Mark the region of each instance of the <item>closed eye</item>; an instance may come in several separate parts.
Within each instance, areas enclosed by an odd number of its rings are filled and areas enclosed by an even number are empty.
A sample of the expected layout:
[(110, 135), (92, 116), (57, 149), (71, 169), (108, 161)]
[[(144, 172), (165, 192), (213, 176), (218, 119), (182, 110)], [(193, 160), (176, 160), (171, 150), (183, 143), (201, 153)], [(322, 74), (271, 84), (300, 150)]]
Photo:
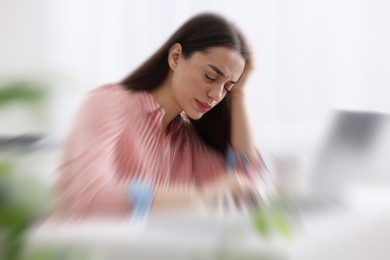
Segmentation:
[(207, 74), (205, 74), (205, 76), (208, 80), (213, 81), (214, 81), (216, 80), (217, 79), (210, 76)]

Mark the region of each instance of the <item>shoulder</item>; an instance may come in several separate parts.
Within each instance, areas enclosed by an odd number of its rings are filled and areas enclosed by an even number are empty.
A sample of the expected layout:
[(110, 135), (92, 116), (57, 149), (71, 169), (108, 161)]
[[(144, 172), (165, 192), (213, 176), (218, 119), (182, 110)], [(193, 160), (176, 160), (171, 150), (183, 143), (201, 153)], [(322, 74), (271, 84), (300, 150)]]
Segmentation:
[(76, 118), (77, 123), (83, 125), (87, 123), (91, 124), (91, 122), (94, 122), (93, 125), (110, 122), (121, 121), (126, 117), (126, 113), (128, 110), (129, 96), (129, 92), (125, 88), (118, 84), (109, 83), (95, 88), (86, 93), (84, 100), (80, 104)]
[(122, 85), (114, 83), (109, 83), (100, 86), (93, 89), (87, 93), (87, 99), (99, 99), (109, 101), (111, 101), (111, 99), (117, 99), (121, 100), (126, 99), (126, 96), (129, 95), (129, 91), (126, 90)]
[(108, 83), (95, 88), (91, 90), (87, 93), (83, 103), (83, 105), (94, 109), (101, 110), (106, 110), (110, 111), (117, 110), (124, 110), (128, 111), (130, 108), (134, 113), (134, 109), (142, 104), (142, 92), (137, 92), (130, 90), (126, 89), (126, 87), (120, 84), (114, 83)]

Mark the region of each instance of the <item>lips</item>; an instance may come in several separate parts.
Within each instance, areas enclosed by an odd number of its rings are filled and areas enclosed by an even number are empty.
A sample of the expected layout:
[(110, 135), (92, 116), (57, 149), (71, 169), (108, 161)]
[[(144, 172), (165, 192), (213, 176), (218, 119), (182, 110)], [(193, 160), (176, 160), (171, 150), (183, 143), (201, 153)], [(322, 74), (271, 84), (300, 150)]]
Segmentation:
[(195, 100), (197, 104), (197, 105), (201, 111), (206, 112), (211, 109), (211, 105), (209, 105), (209, 104), (196, 99)]

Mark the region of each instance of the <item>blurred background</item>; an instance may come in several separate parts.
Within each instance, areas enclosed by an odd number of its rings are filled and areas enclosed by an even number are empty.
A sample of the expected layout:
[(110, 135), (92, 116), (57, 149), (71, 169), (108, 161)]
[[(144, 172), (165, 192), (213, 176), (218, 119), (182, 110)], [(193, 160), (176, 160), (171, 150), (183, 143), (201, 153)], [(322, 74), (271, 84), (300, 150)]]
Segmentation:
[(117, 81), (123, 78), (161, 45), (173, 31), (191, 16), (203, 11), (211, 11), (225, 15), (243, 29), (252, 43), (256, 58), (256, 67), (248, 87), (249, 106), (260, 149), (274, 152), (311, 154), (311, 149), (316, 146), (326, 127), (334, 109), (342, 109), (390, 113), (390, 105), (387, 101), (390, 89), (390, 56), (389, 3), (383, 0), (293, 1), (267, 1), (233, 0), (191, 1), (187, 0), (149, 1), (102, 0), (96, 1), (0, 0), (0, 31), (2, 39), (0, 43), (0, 80), (1, 86), (11, 81), (27, 80), (42, 82), (49, 88), (50, 96), (45, 112), (47, 120), (45, 125), (21, 108), (12, 106), (1, 106), (0, 135), (15, 135), (36, 133), (48, 135), (57, 142), (62, 141), (67, 132), (76, 108), (86, 91), (104, 83)]
[[(220, 13), (236, 23), (245, 33), (253, 46), (256, 61), (255, 70), (248, 84), (248, 105), (258, 147), (274, 176), (278, 187), (290, 193), (303, 193), (313, 188), (312, 183), (331, 183), (343, 181), (349, 184), (367, 184), (370, 197), (382, 193), (390, 187), (390, 164), (388, 159), (390, 139), (389, 115), (390, 75), (390, 2), (383, 0), (297, 0), (293, 1), (213, 0), (157, 0), (141, 1), (119, 0), (34, 0), (0, 0), (0, 150), (5, 169), (31, 176), (39, 176), (41, 182), (52, 183), (61, 145), (71, 126), (72, 119), (87, 91), (105, 83), (119, 81), (148, 57), (185, 21), (193, 15), (205, 11)], [(367, 200), (367, 194), (354, 189), (352, 194)]]

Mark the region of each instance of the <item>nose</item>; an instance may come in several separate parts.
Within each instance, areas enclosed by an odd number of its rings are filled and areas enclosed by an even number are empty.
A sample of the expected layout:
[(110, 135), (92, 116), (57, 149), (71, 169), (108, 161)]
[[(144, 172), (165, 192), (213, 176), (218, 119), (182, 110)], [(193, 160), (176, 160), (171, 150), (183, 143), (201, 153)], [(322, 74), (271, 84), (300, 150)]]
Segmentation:
[(224, 87), (223, 85), (215, 85), (211, 87), (208, 92), (208, 97), (212, 98), (212, 100), (217, 102), (218, 104), (220, 100), (221, 101), (224, 96), (224, 95), (223, 91)]

